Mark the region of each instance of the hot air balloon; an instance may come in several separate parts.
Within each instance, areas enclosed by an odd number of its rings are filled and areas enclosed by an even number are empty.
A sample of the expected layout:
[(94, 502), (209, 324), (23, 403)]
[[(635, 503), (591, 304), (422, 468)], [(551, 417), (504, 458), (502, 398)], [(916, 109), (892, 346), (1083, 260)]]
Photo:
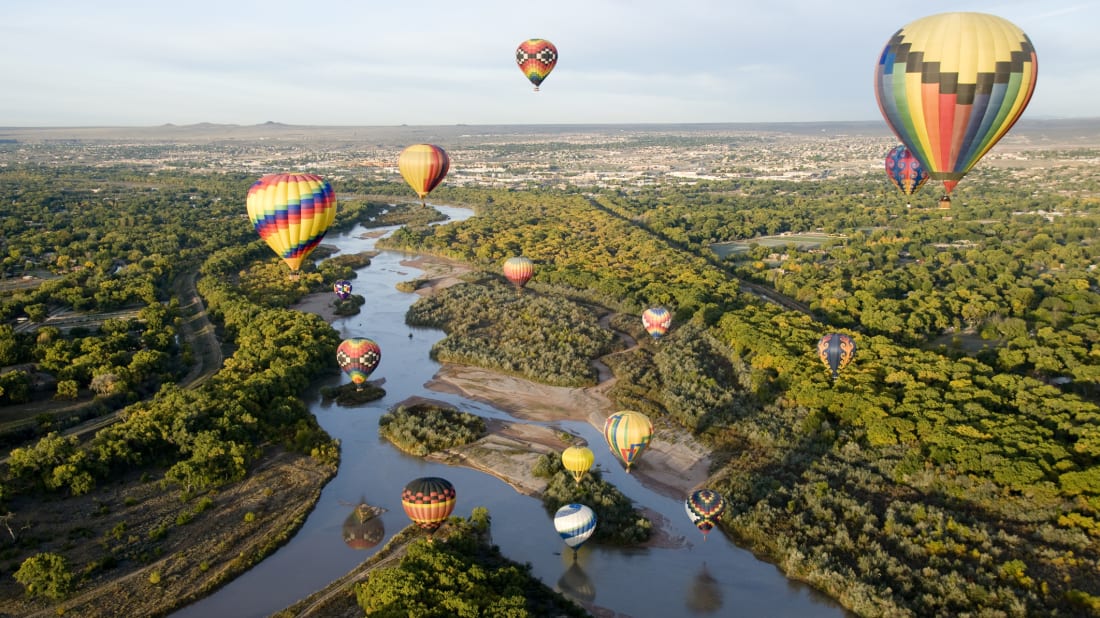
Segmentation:
[(398, 161), (398, 167), (401, 174), (406, 181), (419, 196), (424, 204), (426, 196), (443, 180), (449, 169), (449, 158), (446, 152), (438, 146), (427, 144), (416, 144), (405, 148), (400, 155)]
[(376, 342), (368, 338), (349, 338), (340, 343), (337, 349), (337, 362), (341, 369), (348, 375), (359, 390), (379, 363), (381, 356), (380, 348)]
[(830, 333), (822, 337), (817, 344), (817, 349), (819, 357), (831, 371), (833, 380), (837, 379), (839, 371), (849, 364), (854, 356), (856, 349), (855, 343), (849, 335), (838, 333)]
[(704, 535), (704, 540), (711, 529), (715, 526), (725, 507), (725, 501), (719, 492), (709, 489), (700, 489), (692, 493), (685, 501), (685, 510), (690, 520)]
[(338, 280), (334, 282), (333, 287), (334, 292), (340, 300), (346, 300), (350, 295), (352, 291), (352, 284), (346, 280)]
[(888, 152), (885, 159), (885, 170), (888, 178), (904, 195), (910, 196), (920, 188), (927, 181), (929, 176), (917, 158), (903, 145), (898, 145)]
[(516, 50), (516, 60), (520, 69), (534, 86), (534, 90), (538, 91), (541, 84), (554, 68), (558, 59), (557, 49), (550, 41), (543, 39), (530, 39), (521, 43)]
[(654, 340), (658, 340), (666, 334), (670, 328), (672, 316), (670, 312), (666, 309), (661, 307), (654, 307), (645, 310), (642, 315), (642, 321), (646, 331), (652, 336)]
[(451, 514), (454, 508), (456, 499), (456, 492), (454, 486), (445, 479), (437, 477), (421, 477), (409, 482), (402, 492), (402, 505), (407, 515), (416, 525), (425, 530), (432, 532), (441, 526)]
[(328, 182), (313, 174), (275, 174), (262, 177), (249, 188), (246, 203), (249, 219), (258, 235), (290, 266), (293, 277), (297, 277), (303, 261), (322, 240), (336, 213), (336, 197)]
[(653, 433), (653, 426), (649, 418), (637, 411), (622, 411), (607, 417), (604, 428), (604, 435), (612, 452), (624, 462), (628, 474), (630, 468), (649, 444)]
[(516, 288), (518, 292), (532, 278), (534, 271), (534, 264), (528, 258), (522, 257), (513, 257), (506, 260), (503, 265), (503, 274)]
[(578, 484), (594, 463), (594, 455), (592, 451), (585, 447), (577, 447), (573, 446), (564, 450), (561, 457), (564, 468), (571, 473)]
[(596, 526), (596, 515), (590, 507), (576, 503), (563, 506), (556, 511), (554, 518), (554, 527), (566, 544), (574, 550), (574, 557), (579, 547), (592, 536)]
[(355, 507), (345, 520), (342, 527), (342, 535), (345, 543), (350, 547), (357, 550), (368, 549), (378, 545), (385, 536), (385, 530), (383, 520), (378, 516), (386, 510), (361, 503)]
[(898, 138), (917, 158), (933, 179), (943, 181), (946, 201), (957, 183), (1008, 131), (1023, 113), (1034, 91), (1037, 74), (1037, 57), (1031, 42), (1022, 30), (1003, 18), (983, 13), (951, 12), (921, 18), (901, 28), (886, 43), (876, 66), (874, 82), (876, 98), (882, 114)]

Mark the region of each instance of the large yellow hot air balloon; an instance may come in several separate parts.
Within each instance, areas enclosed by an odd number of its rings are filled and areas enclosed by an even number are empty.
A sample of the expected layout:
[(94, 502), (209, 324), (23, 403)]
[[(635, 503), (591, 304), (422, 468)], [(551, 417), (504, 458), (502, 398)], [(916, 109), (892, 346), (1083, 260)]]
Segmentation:
[(643, 414), (635, 411), (622, 411), (608, 417), (605, 423), (604, 434), (610, 449), (625, 464), (628, 474), (631, 467), (649, 444), (653, 433), (653, 426), (649, 418)]
[(405, 148), (399, 156), (398, 165), (400, 173), (421, 199), (423, 204), (427, 195), (443, 180), (449, 169), (449, 158), (446, 152), (438, 146), (427, 144), (416, 144)]
[(946, 200), (956, 184), (1008, 131), (1022, 114), (1034, 91), (1037, 74), (1037, 56), (1029, 38), (1021, 29), (1003, 18), (983, 13), (953, 12), (924, 17), (904, 26), (892, 36), (881, 53), (875, 72), (875, 93), (882, 114), (897, 136), (921, 163), (932, 179), (944, 182)]
[(296, 276), (303, 261), (320, 242), (334, 219), (336, 212), (336, 198), (331, 186), (319, 176), (312, 174), (275, 174), (262, 177), (249, 188), (246, 202), (249, 218), (255, 230), (267, 243), (291, 268), (292, 275)]
[(563, 467), (570, 472), (578, 484), (594, 463), (594, 455), (592, 451), (585, 447), (579, 447), (573, 446), (564, 450), (561, 456)]

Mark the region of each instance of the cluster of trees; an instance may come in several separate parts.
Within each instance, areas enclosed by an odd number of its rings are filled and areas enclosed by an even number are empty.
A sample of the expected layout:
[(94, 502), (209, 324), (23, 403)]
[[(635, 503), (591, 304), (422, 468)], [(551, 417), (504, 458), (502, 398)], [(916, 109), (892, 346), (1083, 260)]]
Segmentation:
[[(965, 606), (1012, 613), (1078, 612), (1100, 599), (1100, 588), (1092, 575), (1100, 565), (1100, 409), (1088, 365), (1095, 362), (1095, 314), (1098, 201), (970, 184), (981, 195), (946, 211), (906, 208), (864, 180), (801, 185), (756, 181), (647, 189), (631, 194), (607, 191), (586, 198), (570, 193), (541, 192), (537, 202), (517, 193), (483, 192), (475, 219), (434, 229), (407, 231), (394, 237), (404, 246), (487, 264), (516, 253), (539, 258), (539, 291), (598, 297), (621, 312), (659, 303), (674, 308), (674, 333), (660, 343), (609, 358), (622, 384), (613, 393), (619, 405), (673, 420), (698, 433), (724, 464), (711, 483), (732, 501), (722, 523), (752, 547), (776, 560), (785, 570), (826, 590), (862, 615), (948, 613)], [(741, 263), (722, 263), (705, 245), (712, 241), (786, 232), (843, 232), (849, 239), (789, 258), (807, 266), (793, 276), (804, 282), (838, 281), (869, 303), (919, 298), (948, 316), (921, 328), (902, 331), (880, 328), (832, 301), (837, 288), (800, 286), (796, 297), (814, 307), (814, 316), (789, 312), (741, 292), (737, 274), (768, 285), (777, 278)], [(993, 281), (1002, 291), (979, 329), (1001, 328), (1014, 317), (1017, 341), (990, 338), (977, 358), (937, 341), (945, 332), (968, 325), (963, 294), (968, 276), (973, 294)], [(834, 385), (814, 352), (818, 337), (836, 329), (855, 335), (858, 355)], [(1034, 363), (1000, 360), (1026, 344), (1028, 358), (1048, 358), (1049, 372), (1036, 371)], [(880, 323), (913, 315), (899, 305), (879, 306)], [(1014, 212), (1057, 209), (1067, 216), (1050, 220)], [(1073, 383), (1059, 387), (1035, 378), (1072, 374)], [(1010, 289), (1026, 287), (1015, 310)], [(898, 258), (877, 259), (893, 249)]]
[(475, 509), (468, 520), (452, 517), (445, 528), (446, 539), (412, 541), (397, 566), (377, 569), (371, 572), (367, 580), (355, 586), (358, 605), (368, 615), (421, 617), (444, 616), (507, 616), (517, 618), (545, 616), (588, 616), (587, 612), (565, 597), (549, 588), (531, 573), (530, 565), (521, 565), (506, 558), (489, 542), (490, 524), (488, 510), (480, 507)]
[(471, 364), (520, 375), (537, 381), (560, 386), (594, 385), (597, 376), (589, 361), (609, 351), (614, 335), (601, 327), (591, 309), (567, 299), (546, 296), (529, 291), (519, 294), (497, 276), (487, 276), (478, 281), (455, 285), (418, 300), (408, 310), (406, 320), (409, 325), (442, 328), (448, 335), (432, 347), (432, 357), (442, 362)]
[(595, 542), (622, 545), (633, 545), (643, 543), (651, 537), (652, 523), (633, 506), (633, 502), (619, 491), (614, 485), (603, 480), (599, 470), (589, 470), (578, 483), (564, 468), (558, 455), (544, 454), (536, 460), (533, 470), (535, 476), (547, 479), (548, 485), (542, 496), (542, 503), (548, 514), (552, 516), (565, 504), (579, 503), (588, 506), (596, 513), (597, 525), (592, 537)]
[(379, 420), (379, 432), (403, 451), (418, 456), (425, 456), (431, 453), (472, 443), (484, 435), (486, 430), (485, 422), (481, 417), (452, 408), (425, 403), (408, 406), (401, 406), (381, 416)]

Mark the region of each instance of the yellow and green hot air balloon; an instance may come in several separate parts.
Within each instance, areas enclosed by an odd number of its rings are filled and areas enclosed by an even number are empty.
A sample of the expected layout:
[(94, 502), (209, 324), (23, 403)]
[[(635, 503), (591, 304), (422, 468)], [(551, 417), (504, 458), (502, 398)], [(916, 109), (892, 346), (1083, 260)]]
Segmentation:
[(625, 465), (627, 473), (650, 443), (653, 432), (653, 425), (649, 418), (643, 414), (635, 411), (622, 411), (607, 417), (604, 428), (604, 435), (610, 449)]
[(879, 57), (874, 76), (875, 95), (882, 114), (899, 139), (917, 158), (933, 180), (943, 181), (946, 201), (957, 183), (1009, 130), (1023, 113), (1035, 89), (1037, 73), (1037, 56), (1030, 40), (1022, 30), (1003, 18), (983, 13), (951, 12), (921, 18), (901, 28), (889, 39)]
[(585, 447), (579, 447), (573, 446), (564, 450), (561, 456), (563, 467), (570, 472), (578, 484), (594, 463), (594, 455), (592, 451)]
[(440, 184), (448, 172), (450, 163), (448, 155), (441, 147), (428, 144), (416, 144), (405, 148), (399, 156), (398, 167), (402, 176), (418, 195), (424, 205), (426, 197), (434, 188)]
[(275, 174), (262, 177), (249, 188), (246, 203), (249, 218), (256, 232), (290, 267), (293, 276), (297, 276), (303, 261), (322, 240), (336, 213), (336, 197), (329, 183), (319, 176), (312, 174)]

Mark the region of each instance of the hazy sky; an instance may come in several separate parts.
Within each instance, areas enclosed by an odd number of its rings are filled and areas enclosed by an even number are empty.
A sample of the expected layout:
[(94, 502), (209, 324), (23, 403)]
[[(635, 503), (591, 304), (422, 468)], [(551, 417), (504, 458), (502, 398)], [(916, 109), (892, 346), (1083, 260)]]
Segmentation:
[[(0, 126), (136, 126), (200, 123), (258, 124), (267, 121), (315, 125), (815, 121), (880, 119), (871, 80), (879, 52), (896, 29), (922, 16), (949, 11), (985, 11), (1011, 20), (1029, 35), (1038, 53), (1038, 86), (1024, 118), (1100, 117), (1100, 0), (1044, 0), (885, 2), (881, 0), (386, 0), (241, 1), (233, 0), (5, 0), (0, 19)], [(559, 48), (560, 62), (536, 94), (515, 64), (514, 48), (526, 38), (548, 38)]]

